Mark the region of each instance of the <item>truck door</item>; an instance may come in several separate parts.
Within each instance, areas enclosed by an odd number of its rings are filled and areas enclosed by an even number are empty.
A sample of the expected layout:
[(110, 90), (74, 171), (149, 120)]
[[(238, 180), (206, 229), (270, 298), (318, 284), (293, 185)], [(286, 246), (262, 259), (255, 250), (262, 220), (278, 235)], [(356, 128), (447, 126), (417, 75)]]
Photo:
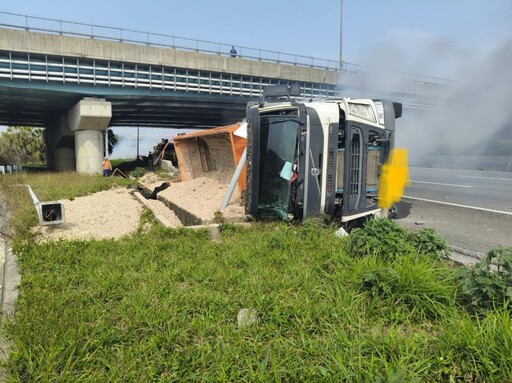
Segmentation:
[(260, 144), (260, 116), (258, 107), (254, 106), (248, 109), (247, 114), (248, 129), (247, 130), (247, 141), (246, 180), (246, 213), (256, 217), (258, 209), (259, 183), (259, 177), (257, 176), (260, 172), (259, 160)]
[[(292, 218), (289, 213), (294, 213), (294, 218), (298, 218), (295, 210), (300, 209), (298, 213), (302, 216), (301, 193), (296, 192), (295, 184), (293, 189), (291, 180), (299, 167), (297, 165), (298, 157), (297, 153), (298, 141), (302, 134), (301, 127), (305, 125), (300, 118), (306, 119), (303, 105), (287, 106), (282, 109), (272, 109), (262, 113), (257, 107), (251, 107), (247, 114), (248, 131), (247, 152), (247, 175), (246, 210), (248, 214), (264, 219), (273, 219), (280, 218), (286, 221)], [(292, 200), (296, 202), (293, 206), (289, 206)], [(297, 112), (302, 108), (302, 113)]]

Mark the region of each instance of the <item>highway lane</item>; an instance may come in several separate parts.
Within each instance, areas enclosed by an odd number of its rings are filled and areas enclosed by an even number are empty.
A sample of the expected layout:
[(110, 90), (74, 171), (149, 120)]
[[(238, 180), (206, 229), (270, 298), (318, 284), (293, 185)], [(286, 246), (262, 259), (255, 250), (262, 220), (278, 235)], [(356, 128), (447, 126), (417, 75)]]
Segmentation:
[(406, 188), (404, 197), (398, 205), (399, 215), (398, 223), (412, 230), (419, 230), (426, 227), (434, 228), (453, 247), (481, 256), (497, 246), (512, 247), (512, 173), (449, 169), (421, 168), (410, 168), (411, 185)]
[(507, 212), (512, 213), (512, 172), (496, 172), (469, 170), (447, 169), (421, 168), (410, 168), (411, 185), (405, 189), (406, 196), (433, 200)]

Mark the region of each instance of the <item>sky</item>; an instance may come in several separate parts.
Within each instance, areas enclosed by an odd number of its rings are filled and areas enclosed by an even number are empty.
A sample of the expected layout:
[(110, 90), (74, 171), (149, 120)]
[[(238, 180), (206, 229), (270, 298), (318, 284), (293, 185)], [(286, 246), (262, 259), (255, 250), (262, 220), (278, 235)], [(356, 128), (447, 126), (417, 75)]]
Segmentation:
[[(343, 0), (343, 16), (340, 17), (341, 0), (260, 0), (256, 2), (237, 0), (148, 0), (144, 1), (92, 0), (85, 1), (3, 0), (0, 4), (0, 11), (145, 31), (224, 43), (237, 46), (263, 49), (334, 60), (338, 59), (340, 51), (340, 27), (341, 23), (343, 59), (346, 63), (379, 66), (405, 72), (459, 80), (461, 75), (476, 76), (483, 70), (489, 57), (497, 57), (499, 51), (509, 49), (508, 42), (512, 40), (512, 0)], [(141, 135), (145, 137), (153, 136), (158, 142), (162, 133), (155, 129), (143, 129)], [(125, 145), (131, 142), (132, 149), (136, 134), (132, 128), (129, 138), (123, 139)], [(13, 16), (0, 14), (0, 20), (7, 22), (14, 20)], [(143, 153), (151, 148), (151, 143), (139, 150)], [(498, 76), (504, 82), (512, 77)]]
[[(236, 0), (148, 0), (144, 2), (129, 0), (120, 1), (114, 0), (63, 1), (59, 0), (2, 0), (0, 11), (146, 31), (304, 55), (337, 60), (340, 46), (340, 0), (260, 0), (256, 2)], [(506, 0), (343, 0), (343, 55), (346, 62), (358, 63), (382, 43), (393, 41), (401, 48), (418, 49), (417, 44), (438, 43), (452, 44), (458, 50), (471, 52), (478, 55), (487, 51), (504, 39), (511, 37), (512, 1)], [(425, 67), (425, 74), (443, 76), (435, 62), (443, 57), (430, 57), (430, 67)], [(9, 16), (0, 15), (3, 20)]]

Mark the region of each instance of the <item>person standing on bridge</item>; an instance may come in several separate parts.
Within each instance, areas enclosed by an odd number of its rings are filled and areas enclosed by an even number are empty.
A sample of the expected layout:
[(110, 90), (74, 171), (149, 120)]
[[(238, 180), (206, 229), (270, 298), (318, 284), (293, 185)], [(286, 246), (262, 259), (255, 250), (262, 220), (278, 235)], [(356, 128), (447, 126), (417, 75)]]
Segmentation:
[(236, 57), (237, 55), (237, 51), (233, 45), (230, 51), (231, 58), (232, 57)]
[(109, 157), (104, 157), (103, 161), (102, 162), (103, 173), (103, 177), (107, 177), (109, 176), (112, 169), (112, 166), (108, 158)]

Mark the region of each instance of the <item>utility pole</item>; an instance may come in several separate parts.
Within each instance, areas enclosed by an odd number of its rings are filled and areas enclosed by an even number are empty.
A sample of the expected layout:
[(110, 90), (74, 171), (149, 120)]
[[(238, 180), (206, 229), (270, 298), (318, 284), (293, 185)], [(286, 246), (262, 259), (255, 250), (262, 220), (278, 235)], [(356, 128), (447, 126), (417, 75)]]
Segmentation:
[(343, 65), (343, 58), (342, 53), (343, 53), (342, 49), (343, 35), (343, 0), (340, 0), (340, 28), (339, 47), (339, 67), (340, 71)]
[(140, 158), (139, 155), (139, 126), (137, 126), (137, 152), (136, 159), (138, 160)]

